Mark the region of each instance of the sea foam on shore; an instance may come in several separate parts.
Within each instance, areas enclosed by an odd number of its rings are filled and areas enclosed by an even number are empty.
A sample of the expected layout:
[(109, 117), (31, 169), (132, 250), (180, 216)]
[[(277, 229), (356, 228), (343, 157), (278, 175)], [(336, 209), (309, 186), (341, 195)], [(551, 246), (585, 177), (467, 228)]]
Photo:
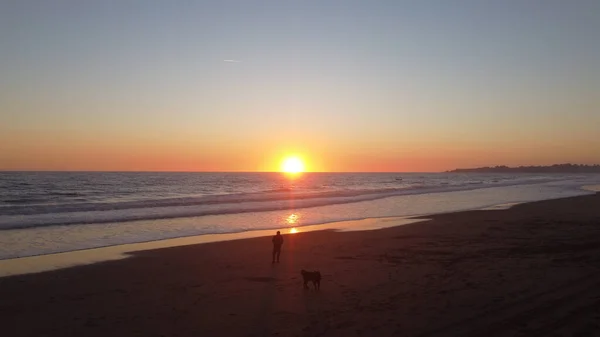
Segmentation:
[[(299, 227), (335, 222), (369, 218), (398, 217), (433, 214), (483, 208), (510, 203), (515, 203), (566, 197), (594, 193), (580, 188), (584, 185), (590, 185), (597, 181), (600, 176), (594, 175), (577, 179), (518, 185), (481, 188), (461, 191), (416, 194), (396, 196), (374, 200), (305, 208), (286, 207), (281, 210), (166, 219), (73, 225), (48, 226), (0, 231), (0, 259), (13, 258), (117, 245), (200, 235), (233, 233), (272, 229)], [(294, 201), (290, 200), (292, 207)]]

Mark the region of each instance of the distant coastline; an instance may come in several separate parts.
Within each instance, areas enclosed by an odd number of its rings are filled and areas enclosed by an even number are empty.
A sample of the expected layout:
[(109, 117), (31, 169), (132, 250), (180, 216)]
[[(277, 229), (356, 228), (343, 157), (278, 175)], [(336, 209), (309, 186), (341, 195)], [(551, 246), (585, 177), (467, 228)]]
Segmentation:
[(584, 165), (572, 164), (557, 164), (549, 166), (521, 166), (517, 167), (499, 166), (490, 167), (470, 168), (463, 168), (447, 171), (449, 173), (600, 173), (600, 165)]

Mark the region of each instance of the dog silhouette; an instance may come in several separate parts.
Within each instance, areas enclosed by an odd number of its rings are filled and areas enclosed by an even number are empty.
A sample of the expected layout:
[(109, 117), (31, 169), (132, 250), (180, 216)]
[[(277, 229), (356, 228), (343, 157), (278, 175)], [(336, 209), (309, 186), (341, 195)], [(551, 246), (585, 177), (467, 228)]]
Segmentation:
[(301, 270), (301, 274), (303, 278), (303, 284), (305, 289), (309, 289), (308, 282), (312, 282), (315, 289), (320, 289), (321, 273), (318, 271), (312, 271), (312, 272), (304, 270)]

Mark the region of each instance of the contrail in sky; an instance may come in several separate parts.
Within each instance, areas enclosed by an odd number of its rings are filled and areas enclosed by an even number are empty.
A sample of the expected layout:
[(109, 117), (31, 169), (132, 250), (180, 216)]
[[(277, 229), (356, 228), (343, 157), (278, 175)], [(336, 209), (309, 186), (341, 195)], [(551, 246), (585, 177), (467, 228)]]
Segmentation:
[(226, 59), (224, 60), (223, 61), (223, 62), (238, 63), (242, 62), (240, 60), (230, 59)]

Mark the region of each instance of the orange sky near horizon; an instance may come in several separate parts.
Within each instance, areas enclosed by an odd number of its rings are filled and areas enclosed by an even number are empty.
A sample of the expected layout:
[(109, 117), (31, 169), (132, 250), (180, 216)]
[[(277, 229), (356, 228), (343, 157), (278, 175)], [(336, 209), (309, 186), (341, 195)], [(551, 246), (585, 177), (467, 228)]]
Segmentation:
[(293, 154), (301, 157), (306, 166), (305, 170), (310, 172), (438, 172), (459, 168), (501, 165), (515, 166), (526, 165), (549, 165), (560, 163), (597, 164), (597, 151), (600, 147), (597, 141), (590, 142), (588, 147), (581, 147), (578, 143), (558, 142), (554, 144), (515, 144), (508, 141), (494, 144), (409, 143), (388, 145), (371, 142), (353, 142), (350, 147), (334, 142), (316, 142), (299, 145), (291, 143), (269, 141), (213, 145), (196, 144), (192, 142), (140, 139), (136, 140), (115, 138), (102, 140), (71, 135), (37, 137), (9, 136), (5, 133), (0, 139), (0, 170), (67, 171), (207, 171), (211, 172), (228, 171), (250, 172), (257, 171), (279, 171), (282, 159)]

